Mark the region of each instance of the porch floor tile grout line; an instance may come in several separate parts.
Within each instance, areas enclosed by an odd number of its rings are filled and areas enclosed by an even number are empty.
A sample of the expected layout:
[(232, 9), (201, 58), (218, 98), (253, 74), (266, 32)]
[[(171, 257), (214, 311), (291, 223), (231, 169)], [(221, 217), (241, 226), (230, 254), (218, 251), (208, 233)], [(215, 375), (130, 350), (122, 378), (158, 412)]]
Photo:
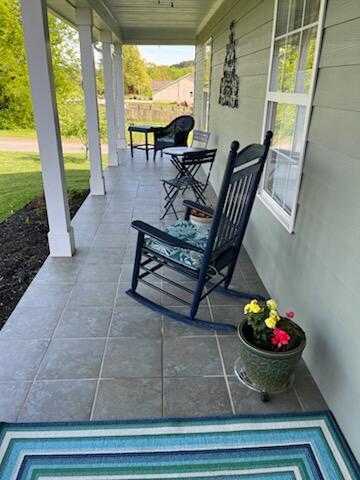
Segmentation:
[[(228, 380), (224, 361), (221, 349), (220, 342), (217, 335), (217, 331), (215, 331), (215, 337), (221, 364), (223, 372), (223, 375), (228, 395), (230, 403), (231, 409), (234, 416), (235, 414), (235, 409), (229, 384)], [(206, 298), (212, 321), (214, 321), (214, 318), (210, 301), (208, 295)]]
[(293, 390), (296, 397), (301, 408), (304, 413), (306, 410), (296, 389), (293, 384), (291, 388)]
[[(121, 271), (118, 278), (118, 279), (116, 292), (114, 298), (111, 317), (107, 331), (107, 334), (102, 358), (99, 371), (91, 409), (90, 414), (90, 421), (92, 421), (94, 417), (95, 410), (100, 386), (100, 382), (102, 378), (102, 374), (103, 370), (109, 342), (110, 338), (110, 334), (113, 323), (115, 309), (116, 307), (119, 290), (121, 283), (120, 281), (121, 277)], [(140, 186), (138, 184), (136, 190), (136, 196)], [(134, 209), (134, 205), (130, 215), (132, 216)]]
[[(68, 297), (62, 309), (55, 327), (53, 331), (52, 336), (48, 339), (48, 344), (40, 361), (35, 375), (31, 382), (31, 384), (25, 397), (18, 411), (18, 416), (17, 414), (16, 420), (18, 421), (19, 418), (29, 397), (32, 388), (34, 383), (37, 379), (41, 368), (52, 341), (54, 339), (55, 333), (58, 327), (63, 316), (65, 310), (69, 304), (70, 300), (76, 284), (75, 282), (72, 286)], [(76, 281), (80, 273), (80, 272), (80, 268), (75, 277)], [(88, 253), (88, 251), (84, 259), (84, 263)], [(50, 257), (48, 255), (47, 259)]]
[[(79, 377), (75, 378), (73, 377), (71, 378), (42, 378), (35, 381), (29, 380), (0, 380), (0, 385), (4, 384), (15, 383), (22, 384), (20, 383), (28, 384), (44, 382), (76, 382), (97, 381), (100, 377)], [(127, 380), (156, 379), (160, 379), (162, 375), (152, 375), (150, 376), (140, 376), (136, 377), (132, 376), (117, 376), (101, 377), (100, 381)], [(165, 379), (180, 379), (203, 378), (223, 378), (223, 373), (219, 374), (207, 375), (166, 375), (162, 377)], [(235, 375), (229, 375), (229, 377), (235, 378)]]

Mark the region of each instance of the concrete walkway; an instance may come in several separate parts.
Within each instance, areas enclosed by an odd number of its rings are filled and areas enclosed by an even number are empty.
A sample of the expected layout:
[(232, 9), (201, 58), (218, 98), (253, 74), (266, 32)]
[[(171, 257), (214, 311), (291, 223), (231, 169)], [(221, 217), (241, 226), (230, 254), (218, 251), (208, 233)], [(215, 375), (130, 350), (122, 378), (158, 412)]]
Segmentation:
[[(0, 151), (28, 152), (39, 152), (37, 140), (35, 138), (17, 137), (0, 137)], [(62, 140), (63, 153), (84, 153), (85, 151), (83, 144), (78, 141)], [(102, 144), (102, 149), (103, 153), (107, 153), (108, 149), (106, 144)]]
[[(109, 168), (106, 172), (107, 195), (103, 197), (88, 197), (73, 221), (78, 249), (76, 255), (69, 259), (48, 258), (0, 333), (0, 421), (46, 421), (217, 415), (240, 413), (294, 412), (327, 408), (310, 374), (303, 363), (299, 367), (294, 387), (282, 395), (274, 396), (270, 403), (261, 403), (259, 395), (240, 385), (233, 372), (234, 363), (240, 353), (236, 335), (223, 335), (182, 325), (140, 306), (125, 294), (130, 282), (136, 237), (130, 226), (131, 219), (142, 219), (158, 227), (162, 201), (160, 179), (175, 174), (166, 156), (147, 163), (141, 151), (133, 161), (127, 151), (118, 167)], [(237, 299), (213, 292), (199, 310), (199, 318), (238, 323), (242, 315), (243, 304)], [(267, 294), (246, 252), (242, 251), (234, 277), (234, 287)], [(180, 311), (184, 308), (155, 292), (141, 289), (148, 297)]]

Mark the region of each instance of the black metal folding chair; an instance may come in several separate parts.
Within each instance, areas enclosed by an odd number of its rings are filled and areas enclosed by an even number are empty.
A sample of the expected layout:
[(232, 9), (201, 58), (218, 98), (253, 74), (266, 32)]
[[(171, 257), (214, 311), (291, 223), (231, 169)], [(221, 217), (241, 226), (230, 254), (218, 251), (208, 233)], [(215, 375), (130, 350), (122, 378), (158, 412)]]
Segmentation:
[[(204, 328), (225, 331), (233, 331), (237, 328), (230, 324), (210, 322), (195, 318), (201, 301), (210, 293), (216, 289), (226, 294), (248, 299), (253, 298), (263, 299), (261, 296), (232, 290), (229, 287), (238, 257), (272, 138), (272, 132), (267, 132), (264, 144), (253, 144), (238, 152), (239, 144), (236, 140), (232, 143), (223, 180), (215, 210), (185, 199), (186, 212), (185, 218), (163, 231), (141, 221), (132, 221), (132, 227), (138, 230), (138, 236), (131, 288), (126, 292), (135, 300), (148, 307), (178, 321)], [(136, 291), (139, 281), (190, 307), (190, 316), (181, 314), (149, 300)], [(212, 225), (209, 232), (191, 224), (188, 220), (192, 207), (213, 217)], [(173, 286), (192, 295), (191, 303), (148, 281), (150, 276), (167, 282)], [(195, 281), (195, 288), (191, 288), (159, 273), (164, 266)]]
[[(165, 193), (164, 206), (164, 213), (161, 218), (162, 220), (171, 208), (178, 220), (178, 216), (174, 207), (174, 203), (179, 193), (184, 194), (187, 189), (191, 188), (194, 192), (197, 191), (195, 198), (205, 204), (204, 192), (208, 184), (214, 158), (212, 161), (207, 161), (205, 157), (203, 164), (210, 163), (207, 177), (205, 182), (201, 182), (194, 177), (202, 164), (199, 160), (203, 152), (197, 156), (195, 151), (193, 157), (189, 153), (181, 155), (171, 154), (171, 160), (178, 172), (175, 178), (167, 179), (161, 179)], [(205, 149), (206, 151), (210, 136), (210, 132), (206, 132), (201, 130), (195, 129), (193, 132), (191, 148), (198, 149)]]
[(211, 133), (196, 129), (194, 129), (192, 138), (192, 142), (191, 146), (194, 147), (207, 148)]
[[(174, 203), (179, 193), (184, 193), (187, 189), (191, 188), (194, 194), (196, 201), (205, 204), (206, 200), (204, 193), (209, 183), (210, 176), (217, 150), (215, 149), (196, 152), (186, 152), (180, 159), (173, 155), (173, 161), (177, 161), (179, 164), (177, 177), (162, 181), (165, 192), (165, 197), (164, 212), (161, 218), (162, 220), (171, 208), (177, 220), (178, 219), (178, 215), (174, 207)], [(200, 167), (207, 165), (208, 167), (208, 172), (205, 181), (202, 181), (196, 177)]]

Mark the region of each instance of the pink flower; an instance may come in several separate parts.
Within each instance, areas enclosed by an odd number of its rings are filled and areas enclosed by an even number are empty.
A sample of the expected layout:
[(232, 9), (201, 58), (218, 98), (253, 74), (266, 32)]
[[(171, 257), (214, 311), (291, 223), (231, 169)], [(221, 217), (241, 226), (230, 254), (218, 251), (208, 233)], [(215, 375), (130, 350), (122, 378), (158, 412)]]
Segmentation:
[(274, 335), (271, 339), (272, 344), (277, 346), (278, 349), (285, 345), (288, 345), (289, 341), (291, 338), (287, 333), (287, 332), (281, 329), (277, 328), (276, 327), (273, 331)]
[(288, 311), (290, 312), (286, 312), (286, 316), (288, 319), (292, 319), (295, 318), (295, 314), (296, 315), (294, 311)]

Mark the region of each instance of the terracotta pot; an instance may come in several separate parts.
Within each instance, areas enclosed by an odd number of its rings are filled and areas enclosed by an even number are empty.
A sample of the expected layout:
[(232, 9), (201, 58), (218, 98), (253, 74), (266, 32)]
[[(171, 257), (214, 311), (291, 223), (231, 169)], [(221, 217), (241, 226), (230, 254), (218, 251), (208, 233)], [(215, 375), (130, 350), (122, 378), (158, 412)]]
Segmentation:
[(206, 229), (210, 229), (212, 221), (212, 218), (206, 218), (200, 217), (190, 214), (190, 223), (191, 223), (196, 226), (199, 227)]
[[(289, 381), (301, 357), (306, 344), (305, 334), (300, 344), (295, 348), (291, 350), (283, 352), (268, 351), (259, 348), (250, 343), (245, 334), (244, 329), (247, 325), (247, 319), (243, 319), (238, 328), (238, 335), (240, 342), (240, 355), (244, 365), (248, 379), (257, 387), (262, 391), (267, 392), (273, 392), (285, 388)], [(298, 330), (303, 334), (302, 330), (297, 326)]]

